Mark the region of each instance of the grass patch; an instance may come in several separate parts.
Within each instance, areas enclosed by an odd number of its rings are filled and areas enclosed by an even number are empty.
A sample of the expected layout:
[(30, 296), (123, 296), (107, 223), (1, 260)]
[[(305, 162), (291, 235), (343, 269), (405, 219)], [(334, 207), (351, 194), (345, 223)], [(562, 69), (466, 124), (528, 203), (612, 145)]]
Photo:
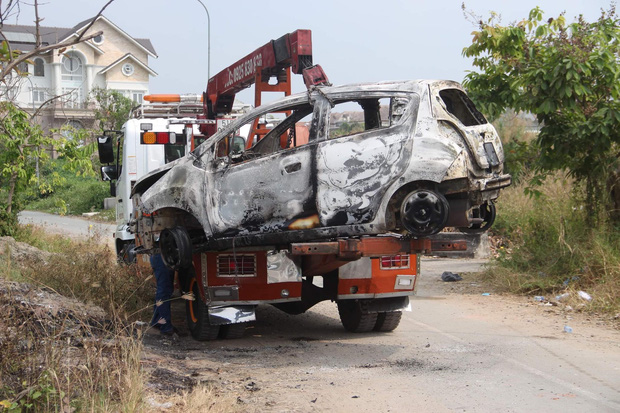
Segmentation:
[(57, 159), (50, 162), (41, 173), (40, 191), (30, 190), (21, 194), (20, 204), (27, 209), (59, 214), (78, 215), (87, 212), (103, 211), (103, 198), (110, 197), (109, 183), (101, 181), (98, 176), (78, 176), (73, 172), (67, 169), (67, 162), (63, 159)]
[[(155, 286), (149, 281), (150, 271), (144, 273), (136, 266), (117, 266), (113, 252), (95, 237), (78, 241), (56, 236), (49, 236), (36, 229), (19, 227), (17, 240), (32, 243), (49, 253), (39, 253), (37, 257), (24, 255), (15, 258), (5, 251), (0, 254), (0, 310), (3, 315), (0, 324), (0, 410), (15, 411), (149, 411), (143, 404), (144, 376), (140, 364), (142, 348), (139, 332), (132, 321), (150, 316)], [(25, 281), (29, 284), (5, 281)]]
[(538, 198), (530, 198), (523, 194), (524, 184), (516, 185), (503, 191), (497, 205), (498, 217), (492, 233), (500, 237), (503, 245), (499, 248), (495, 266), (485, 272), (485, 277), (504, 290), (523, 294), (554, 295), (566, 292), (587, 291), (593, 298), (591, 302), (580, 301), (590, 310), (617, 314), (620, 310), (620, 236), (618, 230), (603, 224), (593, 229), (587, 226), (583, 204), (577, 201), (579, 193), (571, 181), (557, 177), (548, 179), (544, 186), (544, 194)]

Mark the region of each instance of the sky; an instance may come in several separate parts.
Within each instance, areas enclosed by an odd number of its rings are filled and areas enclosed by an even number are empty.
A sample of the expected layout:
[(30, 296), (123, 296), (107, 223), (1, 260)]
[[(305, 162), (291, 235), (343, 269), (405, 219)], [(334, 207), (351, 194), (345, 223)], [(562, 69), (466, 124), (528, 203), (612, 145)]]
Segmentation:
[[(210, 14), (210, 71), (212, 76), (269, 41), (299, 29), (310, 29), (312, 33), (313, 61), (320, 64), (333, 84), (428, 78), (462, 81), (467, 70), (472, 69), (470, 60), (462, 56), (462, 49), (470, 44), (475, 25), (466, 19), (461, 6), (463, 1), (369, 0), (346, 1), (332, 0), (314, 0), (310, 2), (273, 0), (251, 1), (242, 0), (230, 1), (202, 0)], [(150, 81), (150, 93), (203, 93), (208, 77), (208, 15), (198, 0), (116, 0), (103, 12), (106, 17), (133, 37), (150, 39), (159, 57), (149, 61), (149, 66), (159, 74)], [(491, 11), (500, 13), (502, 23), (507, 24), (525, 19), (533, 7), (540, 6), (548, 18), (564, 12), (569, 23), (581, 13), (589, 20), (597, 19), (602, 9), (609, 9), (610, 0), (524, 0), (518, 1), (488, 0), (466, 0), (465, 5), (468, 10), (486, 19)], [(39, 0), (44, 26), (71, 27), (83, 20), (94, 16), (108, 0)], [(7, 23), (34, 24), (33, 7), (23, 3), (20, 14)], [(304, 88), (301, 76), (294, 75), (293, 92), (302, 92)], [(243, 91), (237, 97), (252, 104), (252, 91)]]

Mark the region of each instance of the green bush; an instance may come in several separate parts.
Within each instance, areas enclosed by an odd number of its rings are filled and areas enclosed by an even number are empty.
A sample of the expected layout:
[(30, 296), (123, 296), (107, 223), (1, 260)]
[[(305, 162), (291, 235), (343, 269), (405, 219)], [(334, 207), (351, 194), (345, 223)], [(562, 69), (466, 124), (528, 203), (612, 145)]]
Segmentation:
[(570, 180), (556, 178), (547, 180), (542, 187), (543, 195), (537, 198), (523, 195), (524, 184), (517, 185), (504, 191), (497, 204), (498, 213), (493, 233), (504, 241), (498, 252), (497, 265), (486, 274), (511, 291), (529, 294), (552, 294), (565, 290), (587, 290), (595, 299), (588, 305), (593, 309), (617, 312), (620, 307), (620, 235), (617, 230), (604, 224), (593, 228), (586, 225), (588, 212), (579, 201), (579, 191)]
[[(103, 210), (103, 199), (109, 196), (109, 183), (103, 182), (97, 177), (89, 176), (78, 176), (73, 172), (66, 169), (66, 161), (58, 159), (51, 162), (49, 167), (41, 171), (41, 182), (38, 186), (34, 186), (24, 197), (24, 202), (26, 209), (36, 210), (53, 213), (77, 215), (87, 212), (99, 211)], [(47, 190), (46, 181), (54, 178), (56, 182), (52, 190)]]
[(5, 204), (0, 204), (0, 236), (13, 236), (17, 230), (17, 216), (14, 212), (9, 213)]

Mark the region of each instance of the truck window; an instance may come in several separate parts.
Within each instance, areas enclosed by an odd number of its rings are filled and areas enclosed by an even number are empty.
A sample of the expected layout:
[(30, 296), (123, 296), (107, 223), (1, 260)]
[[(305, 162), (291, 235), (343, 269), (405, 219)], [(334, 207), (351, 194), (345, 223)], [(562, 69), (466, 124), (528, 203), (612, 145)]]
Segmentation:
[(185, 156), (185, 145), (177, 145), (165, 144), (164, 147), (165, 159), (165, 163), (168, 163)]

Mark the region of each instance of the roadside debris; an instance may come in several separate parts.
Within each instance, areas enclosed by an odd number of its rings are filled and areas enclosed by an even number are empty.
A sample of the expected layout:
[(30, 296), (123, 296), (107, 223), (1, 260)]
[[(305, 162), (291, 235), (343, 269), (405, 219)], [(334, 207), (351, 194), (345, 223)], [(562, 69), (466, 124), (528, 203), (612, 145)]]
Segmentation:
[(579, 297), (587, 301), (592, 301), (592, 297), (587, 293), (583, 291), (578, 291), (578, 293)]
[(489, 296), (492, 294), (488, 293), (482, 293), (482, 296)]
[(452, 282), (461, 281), (463, 278), (458, 274), (453, 273), (448, 271), (446, 271), (442, 273), (441, 278), (444, 282)]
[(572, 327), (571, 327), (567, 325), (565, 325), (563, 331), (566, 333), (572, 333), (573, 331)]

